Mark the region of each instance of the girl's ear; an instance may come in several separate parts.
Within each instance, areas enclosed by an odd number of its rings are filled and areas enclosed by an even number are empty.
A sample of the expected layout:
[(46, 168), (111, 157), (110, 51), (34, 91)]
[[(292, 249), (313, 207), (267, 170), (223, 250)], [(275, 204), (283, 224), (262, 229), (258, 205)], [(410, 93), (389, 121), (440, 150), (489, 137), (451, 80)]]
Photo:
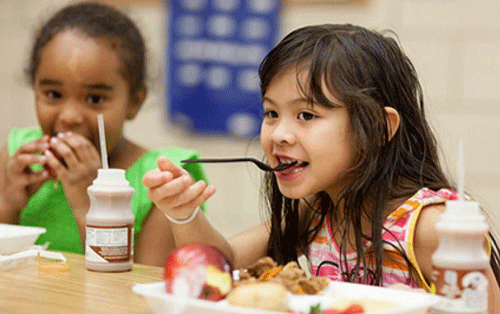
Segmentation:
[(388, 138), (389, 142), (391, 140), (398, 129), (400, 124), (400, 118), (399, 114), (396, 109), (386, 106), (384, 108), (386, 116), (386, 120), (388, 128)]
[(146, 86), (144, 86), (137, 91), (135, 93), (131, 98), (128, 108), (126, 116), (126, 120), (130, 120), (134, 119), (137, 114), (142, 106), (147, 96), (148, 91)]

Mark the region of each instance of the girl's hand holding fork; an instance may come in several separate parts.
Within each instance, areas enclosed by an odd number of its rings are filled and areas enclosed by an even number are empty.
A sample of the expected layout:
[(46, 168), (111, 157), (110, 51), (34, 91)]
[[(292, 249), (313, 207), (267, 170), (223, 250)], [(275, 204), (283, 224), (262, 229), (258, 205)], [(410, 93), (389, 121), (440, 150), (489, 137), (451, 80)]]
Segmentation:
[(204, 181), (194, 182), (190, 174), (183, 168), (174, 164), (171, 160), (166, 157), (160, 157), (157, 162), (159, 168), (150, 171), (143, 176), (143, 183), (148, 189), (148, 196), (163, 213), (172, 220), (180, 222), (185, 221), (191, 217), (197, 208), (215, 193), (215, 187), (207, 185)]

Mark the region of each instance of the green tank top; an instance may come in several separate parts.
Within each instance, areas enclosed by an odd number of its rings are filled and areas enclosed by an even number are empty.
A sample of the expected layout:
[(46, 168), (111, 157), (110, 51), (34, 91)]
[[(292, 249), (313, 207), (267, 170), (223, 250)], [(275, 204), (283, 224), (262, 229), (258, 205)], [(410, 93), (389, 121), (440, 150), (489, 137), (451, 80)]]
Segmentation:
[[(20, 213), (20, 225), (45, 227), (47, 232), (41, 235), (36, 242), (36, 244), (50, 243), (48, 249), (59, 251), (83, 254), (84, 250), (80, 238), (76, 221), (65, 195), (62, 184), (54, 180), (49, 180), (31, 197), (26, 207)], [(171, 159), (173, 163), (180, 164), (181, 160), (198, 158), (198, 153), (193, 150), (173, 147), (149, 150), (126, 171), (126, 177), (130, 184), (135, 189), (131, 204), (132, 210), (135, 216), (134, 232), (136, 239), (140, 232), (145, 219), (148, 214), (152, 204), (147, 195), (147, 189), (142, 183), (142, 179), (145, 173), (156, 168), (158, 157), (165, 156)], [(13, 155), (20, 146), (42, 137), (42, 130), (38, 127), (14, 129), (9, 132), (8, 145), (9, 154)], [(195, 181), (206, 180), (203, 169), (199, 163), (188, 163), (182, 165), (192, 176)]]

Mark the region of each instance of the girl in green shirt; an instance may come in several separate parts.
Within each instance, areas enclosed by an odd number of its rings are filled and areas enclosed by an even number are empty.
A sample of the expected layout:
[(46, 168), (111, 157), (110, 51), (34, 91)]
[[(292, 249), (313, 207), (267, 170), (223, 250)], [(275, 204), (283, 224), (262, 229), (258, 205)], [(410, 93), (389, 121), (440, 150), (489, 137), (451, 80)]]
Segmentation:
[[(145, 46), (141, 34), (130, 18), (115, 8), (101, 4), (85, 2), (64, 7), (44, 24), (38, 32), (32, 49), (30, 62), (26, 71), (35, 94), (35, 104), (39, 127), (11, 130), (7, 145), (0, 154), (0, 222), (6, 223), (45, 227), (48, 231), (39, 238), (38, 243), (49, 242), (49, 249), (70, 252), (82, 253), (85, 240), (85, 217), (90, 205), (87, 188), (96, 177), (101, 164), (97, 115), (102, 114), (104, 118), (109, 167), (126, 169), (126, 176), (135, 192), (132, 202), (132, 209), (135, 215), (135, 262), (161, 266), (174, 246), (170, 223), (147, 197), (147, 191), (141, 183), (142, 176), (148, 171), (155, 168), (158, 156), (167, 156), (177, 163), (184, 159), (197, 157), (195, 151), (173, 148), (149, 151), (123, 137), (123, 128), (125, 121), (134, 119), (147, 96), (147, 88), (145, 82)], [(185, 165), (193, 180), (205, 180), (203, 171), (197, 164)]]

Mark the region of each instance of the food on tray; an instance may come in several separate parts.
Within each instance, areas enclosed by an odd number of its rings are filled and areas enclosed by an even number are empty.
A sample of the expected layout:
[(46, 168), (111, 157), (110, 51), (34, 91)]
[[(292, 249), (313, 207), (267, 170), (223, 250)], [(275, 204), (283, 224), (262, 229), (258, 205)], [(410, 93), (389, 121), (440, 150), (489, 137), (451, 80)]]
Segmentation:
[(253, 284), (246, 284), (235, 287), (229, 294), (227, 298), (228, 303), (233, 305), (279, 311), (283, 311), (287, 310), (287, 295), (288, 291), (285, 287), (278, 283), (272, 282), (258, 282)]
[(285, 265), (279, 265), (270, 257), (265, 257), (260, 259), (246, 269), (239, 269), (239, 279), (234, 281), (233, 288), (227, 298), (228, 302), (233, 305), (266, 309), (270, 310), (281, 311), (287, 310), (287, 296), (289, 293), (296, 294), (317, 294), (330, 284), (330, 280), (326, 277), (307, 277), (305, 273), (296, 262), (290, 262)]
[[(345, 314), (372, 313), (397, 307), (398, 303), (366, 298), (353, 299), (349, 297), (343, 297), (326, 307), (322, 307), (320, 303), (314, 302), (307, 305), (303, 304), (297, 308), (289, 303), (291, 295), (306, 297), (305, 294), (314, 295), (322, 294), (324, 290), (330, 283), (330, 279), (326, 277), (307, 277), (305, 273), (296, 262), (290, 262), (285, 265), (279, 265), (270, 257), (263, 257), (246, 269), (239, 269), (239, 278), (234, 281), (232, 290), (226, 300), (232, 305), (258, 308), (297, 314)], [(343, 294), (335, 293), (337, 298)], [(300, 312), (293, 312), (297, 310), (301, 308)]]
[(270, 257), (263, 257), (246, 269), (238, 269), (238, 275), (233, 282), (232, 268), (226, 257), (215, 247), (199, 243), (190, 243), (182, 246), (173, 251), (167, 259), (165, 265), (165, 282), (166, 292), (170, 294), (214, 301), (218, 301), (226, 298), (228, 304), (238, 306), (263, 309), (298, 314), (350, 314), (371, 313), (398, 307), (398, 303), (367, 298), (338, 297), (343, 293), (335, 294), (338, 300), (333, 303), (324, 304), (318, 301), (309, 302), (298, 307), (294, 306), (290, 298), (314, 297), (306, 295), (321, 295), (330, 283), (330, 279), (326, 277), (308, 277), (295, 261), (280, 266)]
[(358, 304), (353, 304), (344, 309), (328, 309), (320, 313), (323, 314), (362, 314), (366, 313), (364, 307)]
[(232, 268), (229, 262), (222, 252), (212, 246), (200, 243), (189, 243), (175, 249), (168, 257), (165, 263), (165, 268), (164, 277), (166, 285), (166, 292), (171, 294), (215, 301), (225, 298), (232, 288)]
[(280, 284), (293, 294), (319, 294), (323, 289), (329, 285), (330, 279), (326, 277), (307, 277), (305, 273), (295, 261), (290, 262), (285, 265), (279, 265), (270, 257), (263, 257), (246, 269), (239, 270), (239, 280), (234, 282), (234, 287), (262, 282), (271, 282)]
[(323, 310), (319, 304), (315, 306), (311, 306), (310, 310), (306, 313), (302, 312), (287, 311), (288, 314), (362, 314), (379, 313), (382, 311), (393, 309), (398, 307), (398, 303), (367, 298), (348, 299), (343, 298), (335, 302)]
[(330, 307), (331, 309), (342, 310), (345, 312), (338, 312), (341, 313), (359, 313), (354, 311), (355, 308), (363, 308), (365, 312), (358, 312), (361, 313), (366, 313), (368, 314), (374, 312), (396, 308), (399, 306), (398, 303), (389, 301), (379, 300), (368, 298), (357, 298), (359, 299), (350, 300), (342, 299), (334, 303)]
[(285, 313), (290, 314), (365, 314), (385, 312), (387, 310), (393, 309), (399, 307), (398, 303), (386, 301), (367, 298), (349, 299), (343, 298), (323, 309), (319, 304), (311, 306), (306, 312), (302, 311), (293, 311), (289, 310)]
[(355, 303), (354, 303), (342, 308), (329, 308), (323, 311), (319, 305), (311, 307), (309, 312), (306, 313), (302, 312), (286, 311), (287, 314), (370, 314), (368, 313), (367, 313), (362, 305)]

